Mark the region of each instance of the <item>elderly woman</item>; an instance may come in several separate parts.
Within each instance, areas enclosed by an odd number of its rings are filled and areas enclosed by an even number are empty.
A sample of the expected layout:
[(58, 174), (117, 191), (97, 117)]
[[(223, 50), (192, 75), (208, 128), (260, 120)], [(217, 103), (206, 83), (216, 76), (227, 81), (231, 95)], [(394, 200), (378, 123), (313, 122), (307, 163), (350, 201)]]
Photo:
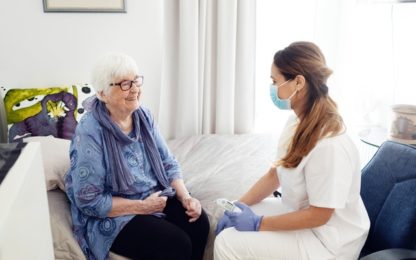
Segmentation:
[(163, 138), (156, 127), (150, 112), (139, 104), (143, 86), (143, 76), (139, 75), (137, 65), (132, 58), (123, 54), (112, 53), (107, 55), (100, 60), (93, 71), (93, 81), (97, 96), (90, 104), (89, 111), (81, 119), (70, 147), (71, 167), (65, 179), (67, 194), (70, 200), (74, 234), (88, 259), (107, 259), (110, 250), (120, 255), (134, 259), (202, 259), (209, 230), (209, 223), (199, 201), (191, 196), (184, 184), (178, 163), (169, 150)]

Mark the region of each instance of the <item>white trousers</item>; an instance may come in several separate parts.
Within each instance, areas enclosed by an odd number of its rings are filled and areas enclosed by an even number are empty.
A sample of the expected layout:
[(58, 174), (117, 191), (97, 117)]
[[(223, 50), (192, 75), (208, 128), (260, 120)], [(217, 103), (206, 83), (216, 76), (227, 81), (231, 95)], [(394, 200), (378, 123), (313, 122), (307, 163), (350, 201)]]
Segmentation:
[[(323, 246), (319, 239), (315, 237), (310, 229), (306, 229), (293, 231), (282, 231), (240, 232), (233, 228), (227, 228), (220, 233), (216, 238), (214, 244), (214, 260), (272, 260), (289, 259), (287, 260), (306, 259), (312, 259), (308, 256), (312, 252), (307, 252), (303, 241), (306, 237), (310, 246), (312, 242), (314, 250), (313, 255), (316, 256), (321, 260), (334, 258), (329, 251)], [(257, 214), (266, 216), (284, 214), (288, 211), (278, 198), (268, 198), (250, 208)]]

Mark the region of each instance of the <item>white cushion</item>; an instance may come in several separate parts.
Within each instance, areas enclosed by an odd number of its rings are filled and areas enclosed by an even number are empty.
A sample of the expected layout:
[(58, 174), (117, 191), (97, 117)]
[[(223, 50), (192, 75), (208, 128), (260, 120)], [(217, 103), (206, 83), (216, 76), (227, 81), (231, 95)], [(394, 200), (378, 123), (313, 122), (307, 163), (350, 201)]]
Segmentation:
[(52, 190), (58, 188), (65, 191), (64, 178), (66, 174), (70, 167), (70, 159), (69, 154), (70, 140), (56, 138), (51, 136), (36, 136), (24, 138), (24, 142), (37, 142), (41, 143), (42, 157), (44, 169), (45, 179), (47, 190)]

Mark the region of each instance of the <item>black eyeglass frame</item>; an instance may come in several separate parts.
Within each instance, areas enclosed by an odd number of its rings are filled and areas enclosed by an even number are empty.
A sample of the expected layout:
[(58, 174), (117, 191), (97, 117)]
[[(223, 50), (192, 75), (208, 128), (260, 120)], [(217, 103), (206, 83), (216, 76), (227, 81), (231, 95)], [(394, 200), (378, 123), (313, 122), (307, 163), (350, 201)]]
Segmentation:
[(111, 83), (110, 86), (119, 86), (122, 91), (128, 91), (132, 88), (133, 84), (134, 84), (139, 87), (142, 87), (144, 80), (144, 76), (139, 76), (133, 80), (124, 80), (118, 83)]

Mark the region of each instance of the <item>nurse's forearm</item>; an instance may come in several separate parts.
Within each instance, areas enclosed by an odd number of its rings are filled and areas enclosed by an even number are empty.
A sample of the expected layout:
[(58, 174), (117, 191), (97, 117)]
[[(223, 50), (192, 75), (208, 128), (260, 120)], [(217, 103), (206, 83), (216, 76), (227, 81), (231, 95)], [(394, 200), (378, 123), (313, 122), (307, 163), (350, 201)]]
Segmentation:
[(328, 208), (323, 208), (311, 206), (309, 208), (285, 214), (276, 216), (266, 216), (261, 220), (259, 231), (267, 231), (290, 230), (294, 230), (317, 227), (325, 224), (328, 222), (334, 211), (334, 209)]
[(276, 190), (279, 186), (279, 181), (277, 176), (276, 169), (275, 167), (271, 167), (268, 172), (253, 185), (248, 192), (243, 195), (239, 200), (239, 201), (244, 203), (248, 205), (252, 205), (257, 203), (259, 202), (268, 196)]

